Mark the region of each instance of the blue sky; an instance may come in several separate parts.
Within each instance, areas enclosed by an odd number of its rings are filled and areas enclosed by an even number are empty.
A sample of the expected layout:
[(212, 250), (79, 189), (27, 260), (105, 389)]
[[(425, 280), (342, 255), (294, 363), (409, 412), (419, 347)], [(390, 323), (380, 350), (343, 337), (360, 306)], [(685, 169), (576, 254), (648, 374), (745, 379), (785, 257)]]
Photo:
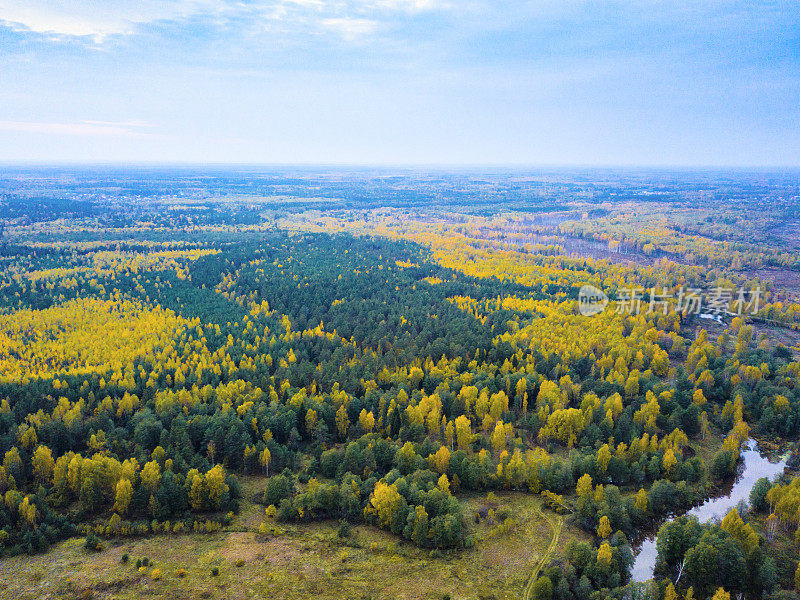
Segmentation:
[(0, 161), (260, 163), (796, 166), (800, 165), (800, 7), (796, 2), (543, 0), (533, 2), (468, 0), (104, 0), (0, 0)]

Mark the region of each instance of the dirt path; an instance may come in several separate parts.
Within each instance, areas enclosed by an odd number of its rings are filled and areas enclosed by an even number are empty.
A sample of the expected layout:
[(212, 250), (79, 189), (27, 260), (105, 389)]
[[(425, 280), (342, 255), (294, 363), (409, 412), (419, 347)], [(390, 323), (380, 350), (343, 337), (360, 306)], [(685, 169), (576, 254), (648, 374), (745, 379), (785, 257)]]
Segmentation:
[(563, 517), (553, 517), (540, 510), (540, 514), (548, 521), (553, 531), (553, 535), (550, 543), (544, 555), (536, 564), (525, 587), (522, 598), (524, 600), (530, 600), (533, 587), (540, 571), (547, 563), (550, 559), (557, 545), (563, 525)]

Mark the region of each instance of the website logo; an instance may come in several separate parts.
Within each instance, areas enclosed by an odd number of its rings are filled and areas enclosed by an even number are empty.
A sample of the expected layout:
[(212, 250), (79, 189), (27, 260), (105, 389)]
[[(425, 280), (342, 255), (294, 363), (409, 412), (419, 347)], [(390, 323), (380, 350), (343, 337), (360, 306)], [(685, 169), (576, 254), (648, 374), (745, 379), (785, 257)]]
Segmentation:
[(609, 301), (608, 296), (601, 290), (591, 285), (583, 285), (579, 291), (578, 300), (578, 306), (580, 314), (584, 316), (592, 316), (601, 313), (606, 307)]

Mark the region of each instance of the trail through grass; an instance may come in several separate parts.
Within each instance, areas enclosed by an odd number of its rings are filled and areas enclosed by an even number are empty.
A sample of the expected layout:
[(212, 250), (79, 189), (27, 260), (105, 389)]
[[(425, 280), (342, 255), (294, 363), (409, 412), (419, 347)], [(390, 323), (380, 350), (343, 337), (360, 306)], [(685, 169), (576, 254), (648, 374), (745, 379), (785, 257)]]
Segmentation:
[(522, 596), (523, 600), (530, 600), (533, 586), (541, 570), (550, 560), (555, 550), (559, 539), (563, 524), (563, 517), (555, 517), (548, 514), (540, 509), (539, 513), (548, 521), (553, 531), (553, 536), (547, 550), (540, 560), (536, 564), (532, 572), (526, 585)]

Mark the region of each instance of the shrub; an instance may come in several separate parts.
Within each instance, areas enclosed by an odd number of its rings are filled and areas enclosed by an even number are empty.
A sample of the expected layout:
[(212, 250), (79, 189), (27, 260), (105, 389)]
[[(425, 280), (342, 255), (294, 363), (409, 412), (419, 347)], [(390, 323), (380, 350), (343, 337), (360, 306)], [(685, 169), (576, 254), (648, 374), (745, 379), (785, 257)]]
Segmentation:
[(98, 552), (102, 550), (102, 545), (100, 541), (95, 534), (90, 532), (87, 536), (84, 544), (84, 548), (89, 551)]
[(737, 455), (735, 455), (731, 449), (719, 451), (713, 458), (710, 465), (710, 472), (713, 478), (717, 480), (723, 480), (732, 476), (735, 474), (737, 461)]
[(349, 538), (352, 533), (352, 526), (347, 520), (341, 520), (337, 532), (338, 537), (343, 538)]
[(749, 497), (752, 508), (756, 511), (760, 512), (765, 510), (768, 506), (766, 498), (767, 494), (772, 487), (770, 481), (766, 477), (762, 477), (757, 481), (752, 489)]
[(537, 579), (533, 586), (532, 593), (532, 597), (536, 600), (551, 600), (552, 596), (552, 581), (546, 576), (542, 576)]
[(293, 492), (294, 485), (292, 479), (281, 474), (269, 478), (267, 482), (264, 497), (264, 505), (274, 505), (279, 506), (281, 500), (290, 498)]

